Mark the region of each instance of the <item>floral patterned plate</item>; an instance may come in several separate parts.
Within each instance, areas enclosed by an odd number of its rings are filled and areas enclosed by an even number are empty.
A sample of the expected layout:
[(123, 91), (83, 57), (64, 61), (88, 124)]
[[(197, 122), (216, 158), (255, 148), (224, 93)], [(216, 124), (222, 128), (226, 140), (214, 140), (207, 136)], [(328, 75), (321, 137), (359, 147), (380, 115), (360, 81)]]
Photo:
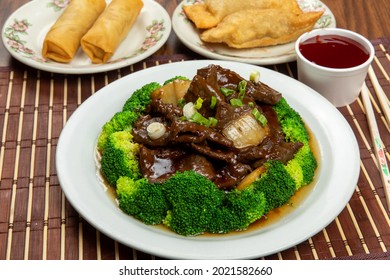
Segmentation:
[[(260, 65), (266, 65), (289, 62), (296, 59), (294, 48), (294, 42), (276, 46), (258, 48), (244, 49), (234, 49), (222, 44), (218, 44), (206, 43), (200, 40), (200, 33), (185, 15), (182, 9), (183, 5), (190, 5), (203, 2), (203, 0), (184, 0), (176, 9), (173, 14), (172, 21), (174, 31), (183, 44), (192, 50), (208, 58), (243, 62)], [(303, 11), (314, 11), (323, 10), (324, 12), (323, 16), (319, 19), (314, 28), (335, 27), (336, 23), (335, 17), (327, 6), (318, 0), (297, 0), (298, 3)]]
[[(14, 58), (32, 67), (42, 70), (59, 73), (70, 74), (82, 74), (102, 72), (120, 68), (131, 65), (144, 59), (156, 52), (167, 40), (171, 31), (172, 27), (169, 15), (163, 7), (153, 0), (143, 0), (144, 6), (134, 25), (128, 35), (118, 48), (109, 61), (103, 64), (93, 64), (87, 56), (80, 48), (73, 59), (70, 63), (59, 63), (43, 58), (41, 52), (44, 39), (47, 32), (61, 14), (71, 0), (36, 0), (27, 3), (14, 12), (6, 21), (2, 30), (2, 39), (6, 48)], [(107, 3), (112, 1), (108, 0)]]

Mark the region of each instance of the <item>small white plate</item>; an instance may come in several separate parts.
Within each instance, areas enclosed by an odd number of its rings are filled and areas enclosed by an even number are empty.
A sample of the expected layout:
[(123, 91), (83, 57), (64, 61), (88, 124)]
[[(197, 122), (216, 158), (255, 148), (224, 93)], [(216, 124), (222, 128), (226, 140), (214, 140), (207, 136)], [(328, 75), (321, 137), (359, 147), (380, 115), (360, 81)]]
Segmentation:
[[(355, 189), (360, 169), (360, 157), (357, 142), (352, 130), (347, 121), (333, 105), (318, 93), (296, 80), (277, 72), (257, 66), (235, 62), (208, 60), (200, 60), (174, 63), (151, 67), (126, 76), (106, 86), (87, 99), (70, 117), (60, 136), (56, 151), (56, 166), (59, 182), (68, 200), (85, 219), (104, 234), (128, 246), (155, 255), (175, 259), (235, 259), (254, 258), (278, 252), (303, 242), (323, 229), (344, 209)], [(261, 80), (282, 93), (292, 107), (299, 112), (317, 140), (320, 155), (317, 181), (307, 196), (294, 210), (272, 224), (260, 228), (233, 234), (209, 236), (184, 237), (160, 227), (148, 226), (121, 211), (111, 196), (107, 193), (98, 176), (95, 158), (95, 150), (97, 139), (103, 125), (117, 112), (122, 110), (123, 105), (133, 91), (148, 83), (155, 81), (161, 83), (168, 79), (179, 75), (191, 78), (196, 74), (196, 70), (211, 64), (217, 64), (237, 72), (243, 77), (249, 77), (252, 70), (261, 71)]]
[[(234, 61), (243, 62), (260, 65), (267, 65), (280, 63), (284, 63), (296, 60), (296, 56), (294, 48), (294, 42), (281, 45), (267, 47), (244, 49), (237, 49), (231, 48), (223, 44), (206, 43), (202, 41), (201, 42), (199, 30), (195, 28), (194, 24), (188, 20), (182, 9), (183, 5), (192, 5), (196, 0), (184, 0), (175, 10), (172, 17), (172, 23), (174, 31), (183, 44), (193, 51), (206, 57), (213, 59), (229, 60)], [(336, 27), (336, 21), (334, 16), (328, 7), (318, 0), (297, 0), (298, 3), (303, 11), (324, 11), (323, 16), (319, 19), (314, 28), (332, 27)], [(195, 2), (202, 2), (198, 0)]]
[[(163, 7), (153, 0), (143, 0), (144, 6), (139, 15), (134, 25), (127, 36), (117, 49), (109, 61), (103, 64), (93, 64), (80, 47), (74, 58), (70, 63), (60, 63), (43, 58), (41, 53), (44, 39), (50, 28), (59, 17), (69, 1), (65, 0), (61, 1), (47, 0), (36, 0), (27, 3), (14, 12), (6, 21), (2, 30), (2, 39), (5, 47), (13, 57), (25, 64), (38, 69), (52, 72), (68, 74), (84, 74), (102, 72), (116, 69), (131, 65), (148, 57), (160, 49), (169, 37), (172, 27), (169, 15)], [(107, 3), (112, 2), (108, 0)]]

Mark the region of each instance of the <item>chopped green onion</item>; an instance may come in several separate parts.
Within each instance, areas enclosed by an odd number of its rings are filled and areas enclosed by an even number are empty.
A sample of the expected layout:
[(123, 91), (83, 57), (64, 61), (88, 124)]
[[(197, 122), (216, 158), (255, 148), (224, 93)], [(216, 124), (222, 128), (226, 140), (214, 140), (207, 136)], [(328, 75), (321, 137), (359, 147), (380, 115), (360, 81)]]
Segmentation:
[(196, 123), (207, 126), (209, 125), (209, 120), (203, 116), (198, 112), (195, 112), (192, 117), (191, 120)]
[(199, 98), (196, 100), (194, 107), (195, 105), (195, 109), (199, 110), (202, 106), (203, 100), (201, 97), (197, 97)]
[(238, 87), (239, 94), (238, 97), (242, 100), (244, 98), (246, 91), (247, 82), (244, 80), (243, 80), (239, 82)]
[(248, 102), (248, 106), (253, 107), (254, 107), (254, 103), (252, 102)]
[(215, 108), (213, 107), (215, 107), (217, 102), (217, 98), (214, 96), (212, 96), (211, 99), (210, 108), (213, 109)]
[(211, 127), (215, 127), (217, 125), (218, 121), (217, 119), (213, 117), (209, 117), (209, 126)]
[(230, 104), (233, 106), (235, 106), (239, 107), (243, 106), (242, 100), (237, 98), (233, 98), (230, 100)]
[(257, 83), (259, 82), (260, 78), (260, 72), (256, 70), (253, 70), (250, 74), (250, 81)]
[(265, 126), (267, 124), (267, 120), (265, 116), (261, 113), (260, 112), (257, 108), (254, 108), (251, 113), (252, 113), (256, 120), (263, 126)]
[(220, 90), (223, 95), (228, 96), (229, 96), (235, 92), (234, 90), (227, 88), (221, 87)]

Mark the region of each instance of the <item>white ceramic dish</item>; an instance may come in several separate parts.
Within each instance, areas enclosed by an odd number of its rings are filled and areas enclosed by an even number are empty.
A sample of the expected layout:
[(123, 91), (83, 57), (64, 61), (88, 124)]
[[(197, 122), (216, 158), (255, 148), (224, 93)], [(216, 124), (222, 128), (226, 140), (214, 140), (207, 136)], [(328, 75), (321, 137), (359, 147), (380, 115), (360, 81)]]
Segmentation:
[[(36, 0), (27, 3), (14, 12), (6, 21), (2, 30), (2, 39), (5, 47), (13, 57), (25, 64), (38, 69), (57, 73), (72, 74), (84, 74), (102, 72), (116, 69), (131, 65), (148, 57), (161, 48), (168, 38), (172, 28), (170, 17), (164, 8), (156, 2), (152, 0), (143, 0), (144, 6), (134, 25), (127, 36), (115, 52), (109, 61), (103, 64), (93, 64), (87, 56), (80, 48), (71, 62), (67, 64), (63, 63), (59, 63), (43, 58), (41, 54), (43, 42), (47, 32), (61, 14), (65, 7), (61, 5), (67, 1), (41, 0)], [(107, 3), (112, 2), (108, 0)]]
[[(259, 65), (265, 65), (290, 62), (295, 60), (296, 58), (294, 47), (294, 42), (286, 44), (275, 46), (259, 48), (243, 49), (236, 49), (228, 47), (222, 44), (212, 44), (202, 42), (199, 37), (200, 33), (195, 27), (187, 18), (183, 12), (182, 5), (190, 5), (194, 3), (194, 0), (185, 0), (178, 5), (173, 14), (172, 19), (173, 30), (184, 45), (193, 51), (208, 58), (215, 59), (228, 60), (249, 63)], [(336, 27), (336, 21), (334, 16), (328, 7), (318, 0), (297, 0), (300, 6), (303, 11), (312, 11), (323, 10), (324, 14), (316, 24), (314, 28), (332, 27)]]
[[(349, 200), (355, 188), (359, 173), (359, 151), (355, 137), (348, 123), (335, 107), (319, 94), (298, 81), (284, 75), (265, 68), (236, 62), (202, 60), (181, 62), (152, 67), (124, 77), (101, 89), (85, 101), (80, 106), (72, 115), (61, 133), (57, 148), (56, 165), (59, 182), (68, 200), (83, 217), (99, 230), (117, 241), (148, 253), (168, 258), (193, 259), (237, 259), (254, 258), (278, 252), (306, 240), (327, 226), (342, 210)], [(321, 157), (317, 182), (313, 189), (301, 204), (293, 211), (270, 226), (233, 235), (185, 237), (157, 227), (146, 225), (122, 212), (111, 197), (107, 194), (98, 177), (95, 161), (95, 145), (103, 124), (119, 111), (132, 92), (145, 84), (153, 81), (162, 82), (177, 75), (193, 78), (197, 70), (210, 64), (217, 64), (237, 72), (244, 77), (249, 77), (251, 71), (257, 68), (261, 73), (261, 80), (282, 93), (288, 101), (302, 116), (318, 140)]]

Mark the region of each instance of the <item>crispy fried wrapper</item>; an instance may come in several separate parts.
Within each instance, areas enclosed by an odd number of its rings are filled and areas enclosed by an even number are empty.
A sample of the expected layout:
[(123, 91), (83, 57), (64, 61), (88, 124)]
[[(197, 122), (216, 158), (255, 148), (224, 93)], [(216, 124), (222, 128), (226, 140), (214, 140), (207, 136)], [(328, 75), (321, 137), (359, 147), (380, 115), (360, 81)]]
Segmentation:
[(84, 52), (86, 53), (93, 63), (104, 63), (109, 60), (117, 48), (127, 35), (134, 24), (144, 5), (142, 0), (113, 0), (106, 9), (96, 21), (89, 31), (85, 34), (81, 40), (81, 45)]
[(58, 62), (65, 63), (70, 62), (73, 58), (80, 45), (80, 41), (82, 37), (89, 29), (93, 25), (95, 21), (104, 10), (106, 6), (105, 0), (72, 0), (68, 6), (50, 29), (46, 35), (43, 43), (42, 54), (43, 57), (51, 59)]
[(301, 13), (301, 9), (295, 0), (205, 0), (205, 2), (191, 5), (183, 6), (183, 10), (186, 15), (195, 25), (199, 29), (206, 29), (214, 27), (227, 16), (238, 11), (252, 9), (278, 9), (287, 10), (293, 13)]
[(223, 19), (216, 27), (204, 31), (201, 35), (201, 39), (206, 42), (213, 43), (225, 43), (230, 47), (239, 49), (246, 48), (263, 47), (287, 43), (296, 40), (302, 34), (312, 29), (317, 21), (322, 15), (323, 11), (315, 12), (303, 12), (296, 14), (285, 10), (275, 9), (252, 9), (250, 10), (244, 10), (231, 14)]

